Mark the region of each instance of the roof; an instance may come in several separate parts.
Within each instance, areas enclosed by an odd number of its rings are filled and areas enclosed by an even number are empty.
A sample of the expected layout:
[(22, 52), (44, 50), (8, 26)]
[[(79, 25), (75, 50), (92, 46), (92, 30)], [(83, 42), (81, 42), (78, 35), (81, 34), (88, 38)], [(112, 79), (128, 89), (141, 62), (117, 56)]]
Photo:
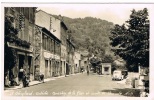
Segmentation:
[(40, 29), (48, 35), (55, 39), (57, 42), (61, 43), (61, 40), (60, 40), (54, 35), (44, 27), (43, 27), (36, 25), (37, 27), (42, 28)]
[(37, 12), (36, 10), (36, 13), (41, 12), (48, 14), (50, 16), (54, 17), (56, 19), (60, 20), (60, 19), (51, 14), (46, 12), (42, 10), (38, 10)]
[(89, 54), (89, 52), (88, 51), (85, 51), (81, 52), (81, 55), (84, 56), (88, 56)]
[(75, 48), (74, 44), (68, 39), (67, 40), (68, 44), (69, 43)]
[(63, 21), (61, 21), (61, 26), (62, 24), (67, 31), (68, 29), (66, 25)]

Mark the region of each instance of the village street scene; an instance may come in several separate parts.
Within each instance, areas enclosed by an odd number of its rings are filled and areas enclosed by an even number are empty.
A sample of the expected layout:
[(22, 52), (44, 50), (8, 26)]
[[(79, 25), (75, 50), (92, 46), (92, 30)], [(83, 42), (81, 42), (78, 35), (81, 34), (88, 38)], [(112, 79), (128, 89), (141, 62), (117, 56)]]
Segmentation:
[[(3, 90), (4, 97), (13, 96), (32, 96), (42, 96), (61, 97), (65, 96), (78, 97), (129, 97), (149, 97), (149, 90), (149, 26), (150, 21), (149, 16), (149, 9), (145, 7), (139, 6), (139, 9), (135, 4), (134, 8), (127, 8), (128, 14), (125, 15), (126, 19), (124, 21), (110, 14), (107, 16), (114, 20), (106, 20), (104, 16), (111, 12), (103, 13), (102, 18), (92, 14), (88, 16), (88, 12), (84, 9), (80, 16), (77, 15), (79, 11), (73, 12), (76, 6), (79, 6), (76, 8), (89, 7), (85, 4), (83, 5), (77, 4), (72, 6), (65, 4), (67, 7), (61, 4), (60, 6), (66, 8), (70, 6), (69, 11), (65, 11), (66, 15), (61, 12), (58, 12), (58, 5), (51, 5), (48, 7), (20, 7), (19, 5), (14, 7), (4, 7), (4, 78), (4, 92)], [(102, 4), (104, 8), (112, 5)], [(101, 6), (93, 3), (92, 7)], [(119, 18), (124, 15), (121, 11), (121, 16), (119, 14)], [(76, 17), (69, 16), (70, 13)], [(101, 16), (101, 8), (99, 13)], [(82, 18), (82, 14), (86, 15)], [(89, 8), (89, 14), (91, 10)]]

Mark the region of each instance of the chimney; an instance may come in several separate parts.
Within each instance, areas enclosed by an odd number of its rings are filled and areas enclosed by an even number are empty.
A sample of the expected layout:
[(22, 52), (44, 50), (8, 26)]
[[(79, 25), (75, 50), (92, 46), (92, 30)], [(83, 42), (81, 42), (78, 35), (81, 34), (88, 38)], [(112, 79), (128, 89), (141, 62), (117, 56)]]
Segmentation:
[(59, 20), (63, 21), (63, 18), (60, 14), (58, 17)]

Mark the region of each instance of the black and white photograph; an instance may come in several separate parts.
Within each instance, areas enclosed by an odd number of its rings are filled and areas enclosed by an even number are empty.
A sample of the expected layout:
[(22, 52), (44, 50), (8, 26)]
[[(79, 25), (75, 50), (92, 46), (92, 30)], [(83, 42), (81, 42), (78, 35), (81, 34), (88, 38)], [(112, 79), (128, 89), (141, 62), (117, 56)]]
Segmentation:
[(151, 34), (150, 30), (151, 20), (151, 11), (154, 10), (154, 4), (146, 3), (132, 3), (128, 4), (126, 3), (35, 3), (2, 3), (2, 22), (1, 26), (4, 42), (2, 46), (4, 49), (4, 66), (2, 66), (2, 80), (4, 80), (2, 86), (3, 100), (7, 97), (48, 97), (90, 97), (137, 97), (141, 98), (143, 97), (147, 98), (152, 97), (151, 93), (152, 83), (149, 81), (152, 80), (151, 72), (150, 55), (150, 44)]

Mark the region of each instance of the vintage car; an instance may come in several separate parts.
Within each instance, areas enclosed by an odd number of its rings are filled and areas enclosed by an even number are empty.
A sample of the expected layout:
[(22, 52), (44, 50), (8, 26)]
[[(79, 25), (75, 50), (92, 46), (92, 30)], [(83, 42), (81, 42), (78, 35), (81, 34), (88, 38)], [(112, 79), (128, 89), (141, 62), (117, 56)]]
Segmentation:
[(127, 70), (115, 70), (113, 73), (112, 80), (122, 80), (126, 78), (127, 78), (128, 72)]

